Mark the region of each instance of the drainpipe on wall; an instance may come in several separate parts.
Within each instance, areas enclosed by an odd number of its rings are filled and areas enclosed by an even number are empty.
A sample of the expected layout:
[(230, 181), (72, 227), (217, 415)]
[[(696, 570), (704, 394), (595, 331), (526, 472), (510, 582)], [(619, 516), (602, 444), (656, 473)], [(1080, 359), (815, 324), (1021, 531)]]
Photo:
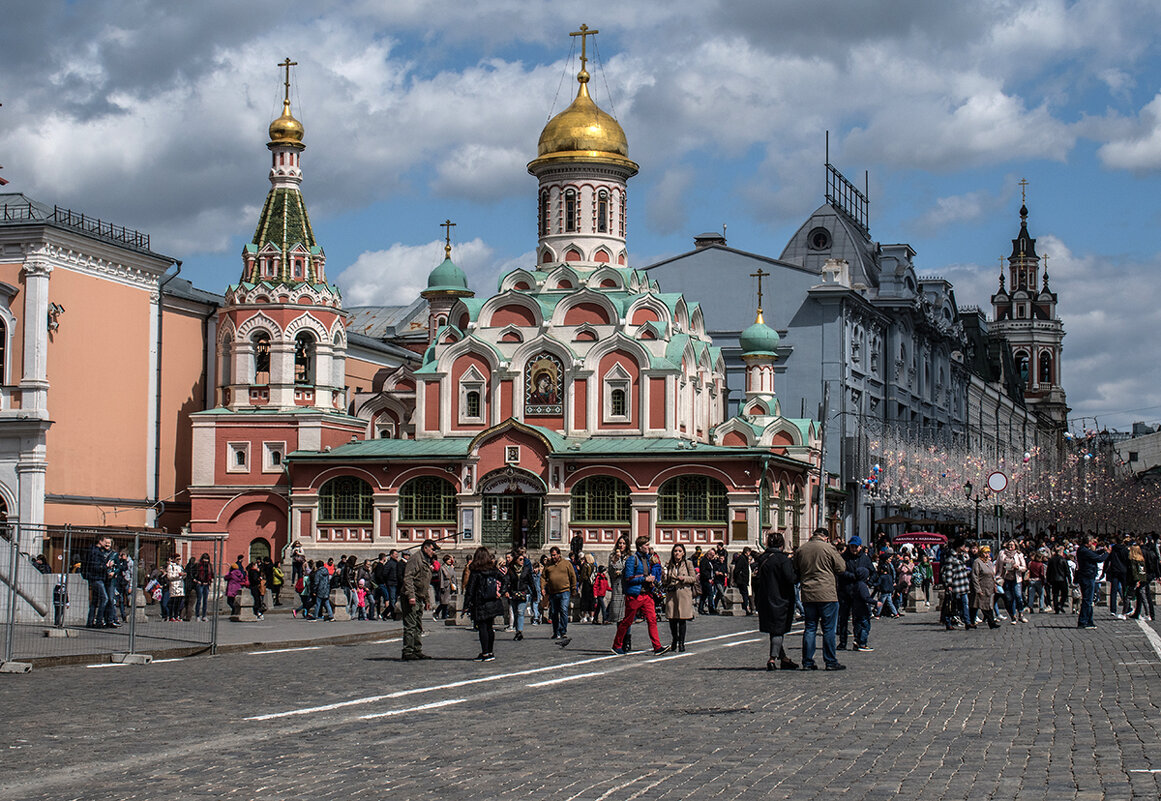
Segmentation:
[(157, 356), (155, 383), (155, 441), (153, 493), (154, 509), (154, 518), (153, 523), (156, 528), (160, 516), (164, 510), (164, 505), (160, 498), (161, 468), (160, 461), (161, 457), (162, 409), (162, 373), (163, 355), (162, 346), (163, 340), (164, 294), (165, 286), (180, 274), (182, 267), (181, 260), (174, 260), (173, 264), (177, 269), (172, 273), (167, 272), (158, 286), (158, 313), (156, 346)]

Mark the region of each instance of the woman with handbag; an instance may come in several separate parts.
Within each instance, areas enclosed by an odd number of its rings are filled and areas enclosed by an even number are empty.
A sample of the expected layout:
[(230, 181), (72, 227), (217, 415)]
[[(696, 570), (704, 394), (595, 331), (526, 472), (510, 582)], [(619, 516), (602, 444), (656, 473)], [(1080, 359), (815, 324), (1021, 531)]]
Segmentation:
[[(619, 623), (624, 615), (625, 605), (623, 582), (623, 577), (626, 560), (630, 553), (629, 542), (627, 536), (621, 535), (616, 542), (608, 559), (607, 568), (607, 575), (610, 587), (608, 593), (606, 615), (608, 620)], [(623, 646), (626, 651), (631, 650), (631, 629), (627, 633)]]
[(664, 571), (665, 600), (664, 605), (672, 639), (671, 651), (684, 652), (688, 621), (694, 617), (693, 596), (693, 589), (698, 583), (698, 578), (686, 555), (685, 547), (679, 543), (672, 547), (670, 558)]
[(519, 547), (511, 555), (511, 561), (506, 576), (506, 585), (504, 592), (511, 610), (515, 631), (514, 640), (519, 641), (524, 639), (523, 631), (525, 615), (532, 582), (532, 566), (530, 560), (526, 557), (524, 547)]

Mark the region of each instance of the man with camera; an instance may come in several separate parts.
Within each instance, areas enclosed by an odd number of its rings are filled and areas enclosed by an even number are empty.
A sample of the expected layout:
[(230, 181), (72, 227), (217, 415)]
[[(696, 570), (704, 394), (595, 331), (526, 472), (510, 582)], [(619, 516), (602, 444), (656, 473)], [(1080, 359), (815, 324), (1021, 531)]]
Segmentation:
[(649, 537), (643, 535), (636, 538), (636, 553), (626, 559), (623, 576), (625, 600), (625, 614), (618, 626), (612, 648), (613, 653), (620, 655), (626, 653), (623, 646), (625, 636), (639, 613), (643, 613), (647, 624), (654, 655), (664, 654), (669, 649), (662, 645), (659, 637), (654, 594), (660, 592), (662, 584), (662, 565), (652, 563)]

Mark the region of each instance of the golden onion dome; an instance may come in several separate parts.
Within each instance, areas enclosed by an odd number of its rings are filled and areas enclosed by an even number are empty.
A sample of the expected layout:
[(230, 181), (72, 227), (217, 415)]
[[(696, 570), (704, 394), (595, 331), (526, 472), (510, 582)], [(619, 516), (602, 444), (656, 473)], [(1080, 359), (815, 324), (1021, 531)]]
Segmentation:
[(304, 129), (301, 123), (290, 114), (290, 102), (287, 98), (284, 102), (282, 114), (270, 124), (269, 129), (271, 144), (301, 145), (304, 134)]
[(578, 75), (579, 89), (576, 97), (569, 107), (552, 118), (543, 129), (538, 142), (538, 158), (529, 164), (529, 168), (552, 161), (569, 160), (599, 161), (618, 164), (629, 168), (635, 173), (638, 166), (628, 158), (628, 144), (624, 131), (616, 119), (599, 108), (591, 98), (587, 89), (589, 74), (583, 68)]

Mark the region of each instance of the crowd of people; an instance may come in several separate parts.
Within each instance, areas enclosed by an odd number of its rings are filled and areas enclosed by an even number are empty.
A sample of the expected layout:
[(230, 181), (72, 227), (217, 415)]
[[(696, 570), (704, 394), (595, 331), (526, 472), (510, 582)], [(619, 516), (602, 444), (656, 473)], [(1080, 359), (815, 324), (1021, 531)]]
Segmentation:
[[(552, 641), (567, 647), (569, 624), (616, 625), (610, 647), (617, 655), (632, 650), (632, 624), (644, 620), (653, 654), (685, 650), (689, 623), (698, 615), (721, 614), (731, 587), (744, 615), (758, 614), (759, 629), (771, 637), (767, 670), (799, 668), (785, 651), (785, 637), (797, 620), (804, 623), (801, 668), (816, 669), (815, 642), (821, 628), (825, 669), (842, 670), (837, 650), (871, 651), (871, 621), (904, 616), (911, 602), (930, 609), (935, 598), (941, 626), (949, 630), (1026, 623), (1032, 614), (1076, 612), (1078, 628), (1092, 628), (1098, 587), (1107, 586), (1110, 617), (1154, 619), (1152, 582), (1161, 578), (1161, 553), (1157, 536), (1025, 535), (1009, 538), (994, 555), (991, 546), (955, 536), (947, 545), (894, 547), (883, 533), (867, 548), (858, 536), (837, 544), (820, 528), (808, 541), (789, 552), (780, 534), (768, 533), (763, 552), (746, 547), (730, 555), (722, 543), (704, 549), (673, 545), (666, 557), (653, 550), (648, 537), (620, 538), (605, 559), (583, 551), (583, 540), (574, 540), (567, 556), (555, 545), (537, 559), (520, 546), (502, 555), (480, 546), (462, 568), (432, 540), (406, 553), (393, 548), (372, 560), (349, 555), (309, 560), (299, 542), (292, 545), (290, 579), (271, 558), (235, 559), (221, 576), (230, 610), (237, 616), (245, 600), (258, 620), (264, 618), (268, 596), (276, 607), (287, 582), (298, 597), (291, 614), (312, 621), (334, 620), (334, 596), (352, 620), (404, 621), (404, 660), (425, 659), (420, 638), (425, 614), (438, 621), (458, 614), (469, 618), (480, 639), (479, 661), (492, 661), (498, 622), (520, 642), (528, 625), (550, 624)], [(144, 589), (167, 621), (208, 620), (211, 587), (217, 577), (208, 553), (184, 562), (176, 555), (147, 572)], [(88, 550), (78, 567), (90, 584), (89, 627), (118, 627), (125, 619), (135, 573), (132, 558), (105, 536)], [(669, 643), (662, 643), (657, 622), (663, 616), (669, 627)]]

